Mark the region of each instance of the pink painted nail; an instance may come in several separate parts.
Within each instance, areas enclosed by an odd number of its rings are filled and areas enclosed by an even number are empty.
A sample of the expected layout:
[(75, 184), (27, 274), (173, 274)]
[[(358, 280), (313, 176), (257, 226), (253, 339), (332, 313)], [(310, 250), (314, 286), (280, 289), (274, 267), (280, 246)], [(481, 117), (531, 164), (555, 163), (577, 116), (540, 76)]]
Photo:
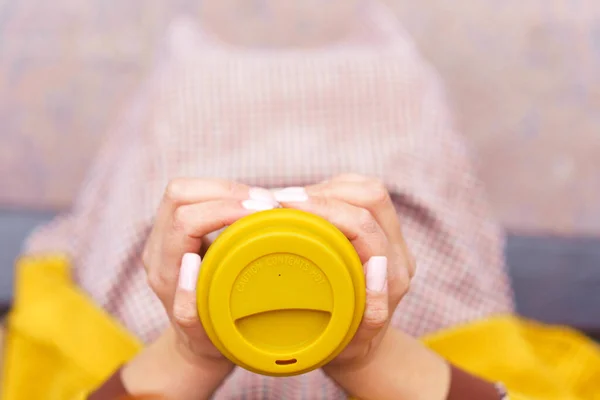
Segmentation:
[(261, 211), (270, 210), (276, 208), (277, 204), (277, 203), (258, 200), (249, 199), (242, 202), (242, 205), (245, 209), (253, 211)]
[(249, 189), (249, 197), (251, 200), (255, 200), (260, 201), (274, 203), (272, 204), (278, 205), (277, 201), (275, 199), (274, 195), (269, 190), (262, 188), (256, 187), (254, 187)]
[(275, 192), (274, 195), (275, 199), (279, 202), (303, 202), (308, 200), (308, 196), (305, 189), (301, 187), (290, 187)]
[(195, 291), (200, 267), (201, 259), (199, 255), (194, 253), (187, 253), (183, 255), (179, 276), (179, 288), (189, 291)]
[(383, 256), (374, 256), (369, 259), (367, 263), (366, 282), (367, 289), (372, 291), (379, 292), (383, 292), (387, 290), (387, 257)]

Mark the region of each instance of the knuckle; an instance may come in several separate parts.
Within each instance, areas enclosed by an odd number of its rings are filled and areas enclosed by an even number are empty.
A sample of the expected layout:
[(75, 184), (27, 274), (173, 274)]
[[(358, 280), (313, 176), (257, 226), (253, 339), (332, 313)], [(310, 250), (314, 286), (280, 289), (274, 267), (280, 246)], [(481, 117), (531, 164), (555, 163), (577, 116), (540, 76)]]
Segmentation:
[(335, 215), (335, 213), (339, 212), (339, 202), (328, 197), (321, 197), (320, 200), (323, 207), (329, 215)]
[(329, 197), (318, 195), (312, 196), (310, 200), (313, 205), (327, 216), (332, 215), (335, 210), (335, 205)]
[(376, 221), (368, 210), (364, 209), (360, 209), (358, 217), (358, 221), (361, 232), (368, 234), (372, 234), (378, 232), (379, 228)]
[(310, 200), (316, 204), (318, 209), (320, 210), (321, 216), (333, 223), (339, 220), (336, 214), (339, 213), (339, 208), (335, 206), (337, 205), (335, 201), (328, 197), (320, 196), (315, 196)]
[(235, 197), (240, 191), (241, 186), (239, 183), (232, 181), (223, 181), (222, 183), (224, 192), (227, 194), (227, 197)]
[(385, 185), (381, 181), (377, 180), (372, 180), (369, 184), (369, 188), (368, 190), (370, 199), (373, 204), (377, 206), (386, 204), (390, 201), (389, 193)]
[(398, 288), (396, 291), (396, 293), (393, 293), (394, 297), (399, 299), (399, 300), (403, 298), (407, 293), (409, 289), (410, 285), (411, 284), (407, 281), (404, 281)]
[(389, 315), (387, 304), (385, 300), (379, 299), (369, 299), (367, 298), (365, 311), (363, 321), (364, 326), (370, 329), (381, 329), (386, 325)]
[(159, 270), (156, 269), (148, 271), (147, 280), (148, 284), (153, 291), (158, 294), (163, 292), (168, 285), (168, 277)]
[(402, 268), (400, 272), (393, 275), (389, 277), (389, 294), (390, 298), (394, 300), (394, 303), (399, 302), (407, 293), (409, 291), (411, 278), (409, 276), (409, 271), (403, 268)]
[(186, 301), (186, 302), (179, 304), (176, 303), (173, 308), (173, 318), (178, 325), (184, 328), (192, 328), (200, 324), (195, 305), (192, 301)]
[(407, 279), (409, 280), (415, 276), (416, 270), (416, 259), (412, 252), (408, 249), (405, 243), (395, 243), (390, 246), (389, 252), (391, 256), (390, 258), (396, 261), (399, 269), (406, 269), (408, 274)]
[(175, 178), (170, 181), (167, 185), (164, 196), (166, 200), (176, 204), (180, 203), (185, 198), (186, 194), (186, 187), (185, 180), (181, 178)]
[(187, 227), (188, 215), (186, 207), (179, 207), (174, 211), (172, 221), (172, 227), (174, 231), (179, 232), (187, 232)]

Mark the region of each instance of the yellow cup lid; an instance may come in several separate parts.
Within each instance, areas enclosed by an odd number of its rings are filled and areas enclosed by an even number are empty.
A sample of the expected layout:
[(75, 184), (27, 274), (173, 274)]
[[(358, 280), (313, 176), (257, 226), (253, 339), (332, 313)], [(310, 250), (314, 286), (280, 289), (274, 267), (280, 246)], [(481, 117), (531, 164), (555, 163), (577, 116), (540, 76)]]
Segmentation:
[(282, 376), (301, 374), (322, 366), (339, 354), (355, 334), (364, 312), (365, 294), (364, 275), (361, 262), (349, 240), (334, 226), (320, 217), (302, 211), (287, 209), (276, 209), (253, 214), (241, 219), (223, 231), (210, 247), (203, 261), (197, 287), (198, 311), (205, 330), (216, 347), (233, 362), (251, 371), (265, 375)]

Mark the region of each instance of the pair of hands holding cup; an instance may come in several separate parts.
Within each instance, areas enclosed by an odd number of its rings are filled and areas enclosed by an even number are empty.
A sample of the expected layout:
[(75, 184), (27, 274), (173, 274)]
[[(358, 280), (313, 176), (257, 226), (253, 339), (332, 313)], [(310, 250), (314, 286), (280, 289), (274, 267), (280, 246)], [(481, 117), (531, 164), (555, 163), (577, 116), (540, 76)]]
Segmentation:
[[(351, 241), (365, 269), (366, 285), (366, 305), (362, 321), (353, 339), (345, 349), (322, 369), (343, 387), (340, 371), (356, 369), (377, 361), (378, 350), (388, 330), (389, 322), (394, 310), (407, 290), (415, 268), (414, 260), (407, 250), (395, 208), (384, 185), (378, 181), (357, 175), (342, 175), (325, 182), (303, 188), (289, 188), (274, 192), (229, 181), (205, 179), (176, 179), (168, 185), (158, 210), (154, 225), (143, 252), (143, 261), (147, 271), (149, 284), (161, 301), (171, 322), (171, 326), (146, 352), (131, 362), (123, 371), (124, 380), (131, 392), (169, 391), (175, 398), (184, 399), (191, 395), (197, 398), (211, 395), (235, 366), (214, 347), (203, 328), (197, 312), (195, 287), (200, 266), (199, 251), (207, 235), (226, 226), (251, 213), (281, 206), (306, 211), (322, 217), (332, 223)], [(166, 365), (171, 369), (149, 384), (148, 377)]]

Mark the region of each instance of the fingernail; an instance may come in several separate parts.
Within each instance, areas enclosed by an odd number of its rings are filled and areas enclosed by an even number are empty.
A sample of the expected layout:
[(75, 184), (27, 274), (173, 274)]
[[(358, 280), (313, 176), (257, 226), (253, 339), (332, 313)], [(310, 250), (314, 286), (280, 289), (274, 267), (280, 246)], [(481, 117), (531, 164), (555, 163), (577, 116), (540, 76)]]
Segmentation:
[(275, 199), (279, 202), (303, 202), (308, 200), (308, 196), (305, 189), (301, 187), (290, 187), (275, 192), (274, 195)]
[(189, 291), (195, 291), (200, 267), (201, 259), (199, 255), (194, 253), (185, 253), (182, 259), (179, 275), (179, 284), (178, 284), (180, 288)]
[(255, 211), (261, 211), (270, 210), (276, 207), (276, 203), (259, 200), (255, 200), (251, 199), (250, 200), (246, 200), (242, 202), (242, 205), (245, 209)]
[(266, 202), (270, 202), (276, 205), (277, 205), (277, 201), (276, 201), (274, 196), (269, 190), (262, 188), (256, 187), (250, 188), (248, 197), (252, 200), (262, 201)]
[(372, 291), (381, 292), (385, 291), (387, 288), (387, 257), (383, 256), (372, 256), (367, 263), (366, 282), (367, 289)]

